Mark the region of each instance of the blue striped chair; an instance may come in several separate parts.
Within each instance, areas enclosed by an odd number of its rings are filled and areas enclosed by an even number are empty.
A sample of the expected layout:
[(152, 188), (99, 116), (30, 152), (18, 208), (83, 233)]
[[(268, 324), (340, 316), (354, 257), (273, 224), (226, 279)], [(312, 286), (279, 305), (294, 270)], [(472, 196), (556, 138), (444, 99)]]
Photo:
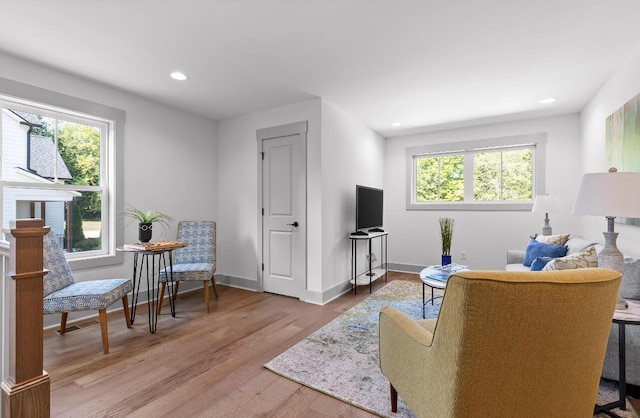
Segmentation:
[(50, 231), (43, 239), (43, 261), (44, 267), (48, 272), (43, 279), (44, 291), (43, 310), (44, 314), (62, 313), (59, 334), (65, 333), (68, 312), (90, 310), (98, 310), (101, 327), (103, 348), (105, 355), (109, 352), (106, 309), (120, 298), (122, 300), (127, 328), (131, 327), (127, 294), (133, 289), (130, 279), (112, 279), (75, 282), (70, 268), (54, 233)]
[[(180, 221), (178, 224), (177, 241), (189, 243), (187, 247), (176, 249), (175, 254), (175, 260), (173, 264), (174, 294), (174, 301), (177, 295), (178, 286), (181, 281), (202, 281), (204, 286), (204, 294), (206, 313), (210, 312), (209, 301), (209, 279), (211, 282), (215, 296), (218, 297), (214, 274), (216, 270), (216, 221)], [(159, 282), (161, 286), (158, 308), (160, 314), (166, 283), (169, 279), (169, 272), (165, 269), (159, 273)]]

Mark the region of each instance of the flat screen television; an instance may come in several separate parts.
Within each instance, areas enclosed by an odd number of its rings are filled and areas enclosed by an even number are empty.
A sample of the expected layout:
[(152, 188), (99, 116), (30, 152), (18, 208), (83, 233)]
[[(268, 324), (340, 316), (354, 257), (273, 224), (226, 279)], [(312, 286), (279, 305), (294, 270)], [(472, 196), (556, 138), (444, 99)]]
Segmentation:
[(358, 231), (367, 230), (370, 232), (383, 232), (381, 228), (383, 225), (383, 190), (366, 186), (356, 185), (356, 228)]

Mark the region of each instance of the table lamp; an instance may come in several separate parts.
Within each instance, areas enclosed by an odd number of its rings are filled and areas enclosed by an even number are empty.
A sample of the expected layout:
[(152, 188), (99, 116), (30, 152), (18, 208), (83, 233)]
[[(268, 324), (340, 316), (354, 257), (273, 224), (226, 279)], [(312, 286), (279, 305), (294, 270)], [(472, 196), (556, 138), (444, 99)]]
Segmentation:
[(538, 212), (545, 213), (544, 224), (542, 231), (542, 235), (552, 235), (552, 228), (549, 223), (550, 220), (548, 216), (549, 212), (559, 212), (559, 205), (557, 200), (555, 197), (548, 195), (537, 195), (535, 198), (532, 209), (532, 212)]
[[(600, 215), (606, 217), (608, 227), (607, 232), (603, 232), (605, 240), (604, 248), (598, 255), (598, 266), (618, 271), (623, 273), (623, 256), (616, 244), (618, 233), (614, 232), (614, 218), (619, 217), (640, 217), (640, 194), (637, 189), (640, 184), (640, 173), (630, 172), (617, 172), (617, 168), (610, 168), (608, 173), (592, 173), (584, 174), (572, 212), (581, 215)], [(619, 295), (617, 309), (626, 307), (626, 303)]]

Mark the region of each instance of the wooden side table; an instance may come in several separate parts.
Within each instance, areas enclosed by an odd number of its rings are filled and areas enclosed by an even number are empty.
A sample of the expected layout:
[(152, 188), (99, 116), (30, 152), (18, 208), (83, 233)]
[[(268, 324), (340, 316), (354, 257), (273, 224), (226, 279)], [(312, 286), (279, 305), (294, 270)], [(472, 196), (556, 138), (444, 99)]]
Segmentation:
[(146, 277), (148, 293), (147, 303), (148, 307), (149, 327), (150, 333), (155, 333), (157, 326), (157, 306), (162, 301), (158, 301), (159, 295), (158, 276), (160, 271), (168, 269), (170, 273), (169, 288), (169, 299), (172, 318), (175, 317), (175, 306), (173, 298), (173, 264), (172, 252), (179, 248), (186, 247), (188, 243), (175, 241), (162, 241), (155, 242), (132, 244), (117, 248), (117, 251), (130, 252), (134, 254), (133, 268), (133, 294), (130, 315), (131, 324), (134, 323), (139, 294), (139, 289), (142, 278), (143, 271), (146, 271)]

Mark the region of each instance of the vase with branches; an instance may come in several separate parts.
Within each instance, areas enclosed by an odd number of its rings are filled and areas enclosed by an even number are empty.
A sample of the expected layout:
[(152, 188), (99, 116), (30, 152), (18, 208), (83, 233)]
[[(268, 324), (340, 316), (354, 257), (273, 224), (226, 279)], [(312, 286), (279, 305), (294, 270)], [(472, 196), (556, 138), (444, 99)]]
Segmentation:
[(453, 231), (454, 219), (445, 217), (439, 219), (441, 238), (442, 257), (441, 264), (446, 265), (451, 263), (451, 247), (452, 237)]
[(137, 220), (139, 227), (139, 242), (147, 242), (151, 240), (153, 231), (152, 227), (153, 223), (157, 223), (167, 228), (174, 219), (174, 218), (166, 214), (159, 212), (149, 210), (143, 211), (131, 206), (130, 206), (124, 210), (124, 216), (132, 222)]

